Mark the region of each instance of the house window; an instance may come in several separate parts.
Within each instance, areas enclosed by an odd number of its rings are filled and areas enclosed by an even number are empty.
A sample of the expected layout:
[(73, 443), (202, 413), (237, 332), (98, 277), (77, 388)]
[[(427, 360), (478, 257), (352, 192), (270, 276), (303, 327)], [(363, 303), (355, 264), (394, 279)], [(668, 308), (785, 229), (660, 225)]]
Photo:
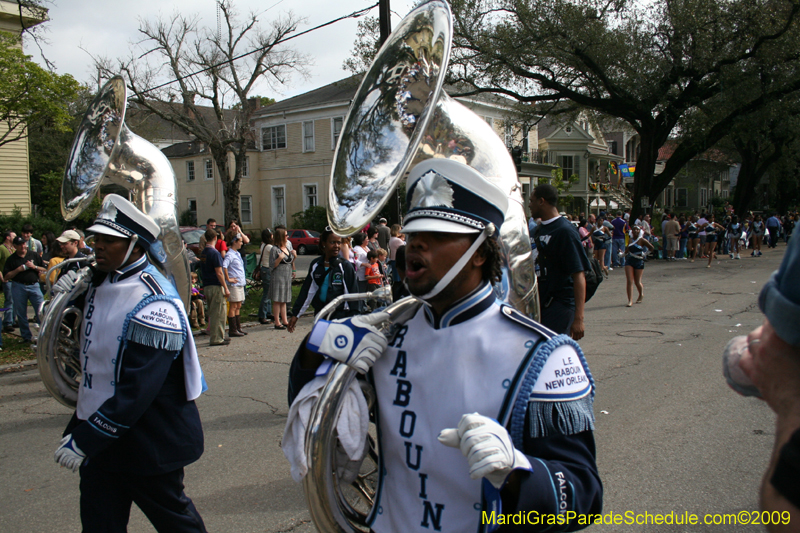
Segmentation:
[(672, 189), (668, 188), (664, 190), (664, 206), (667, 207), (671, 207), (672, 205)]
[(708, 200), (708, 191), (706, 188), (702, 188), (701, 190), (700, 188), (700, 207), (704, 207), (707, 206)]
[(193, 198), (188, 198), (187, 201), (187, 209), (191, 215), (192, 219), (192, 225), (196, 225), (197, 221), (197, 201)]
[(304, 185), (304, 192), (303, 196), (304, 202), (304, 209), (318, 205), (317, 188), (317, 184), (311, 185)]
[(572, 127), (570, 126), (566, 126), (565, 129), (564, 129), (567, 134), (571, 134), (572, 132)]
[(331, 148), (335, 150), (343, 125), (343, 117), (336, 117), (331, 119), (332, 131), (332, 144)]
[(211, 159), (205, 159), (204, 162), (205, 179), (206, 179), (210, 180), (214, 178), (213, 165), (213, 160)]
[(574, 164), (574, 156), (560, 156), (559, 159), (560, 166), (563, 172), (563, 179), (565, 180), (577, 172), (576, 166)]
[(241, 224), (252, 224), (252, 196), (240, 196), (240, 202)]
[(729, 196), (729, 191), (723, 189), (721, 192), (721, 197), (724, 198), (728, 198)]
[(281, 224), (285, 224), (286, 220), (285, 195), (285, 189), (282, 187), (272, 187), (273, 226)]
[(262, 129), (262, 150), (274, 150), (282, 148), (286, 148), (286, 125), (279, 125), (263, 128)]
[(245, 178), (249, 177), (249, 156), (246, 156), (243, 161), (242, 166), (242, 170), (241, 175), (244, 179)]
[(684, 188), (678, 188), (676, 191), (676, 201), (677, 207), (688, 207), (688, 189)]
[(490, 127), (494, 128), (494, 120), (492, 117), (486, 116), (487, 117), (483, 117), (487, 124), (489, 124)]
[(303, 133), (303, 152), (312, 152), (315, 150), (314, 135), (314, 121), (307, 121), (302, 123)]
[(607, 144), (609, 153), (614, 155), (618, 155), (617, 148), (617, 142), (615, 141), (608, 141)]
[(187, 181), (194, 181), (195, 179), (195, 162), (193, 161), (187, 161), (186, 163), (187, 175)]

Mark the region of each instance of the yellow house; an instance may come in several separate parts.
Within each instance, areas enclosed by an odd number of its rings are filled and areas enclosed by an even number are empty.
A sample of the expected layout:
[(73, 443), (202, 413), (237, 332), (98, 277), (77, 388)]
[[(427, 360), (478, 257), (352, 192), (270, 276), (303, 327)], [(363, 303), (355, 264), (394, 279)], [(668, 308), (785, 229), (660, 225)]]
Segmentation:
[[(19, 208), (23, 215), (29, 214), (31, 210), (31, 201), (29, 171), (29, 154), (27, 138), (7, 143), (0, 148), (0, 214), (9, 214), (15, 207)], [(0, 0), (0, 30), (17, 35), (21, 34), (23, 26), (29, 27), (40, 23), (44, 21), (32, 11), (22, 7), (16, 2), (5, 0)], [(8, 127), (4, 124), (0, 123), (0, 135)]]
[[(256, 140), (255, 144), (248, 152), (245, 170), (240, 183), (241, 227), (256, 234), (262, 229), (280, 224), (292, 227), (294, 214), (313, 206), (326, 206), (335, 147), (347, 112), (360, 82), (360, 76), (350, 77), (256, 110), (251, 120)], [(162, 150), (172, 163), (178, 183), (179, 211), (189, 210), (201, 226), (209, 217), (223, 222), (222, 192), (217, 168), (203, 143), (184, 142)], [(538, 141), (536, 126), (527, 130), (524, 139), (519, 127), (514, 125), (513, 107), (503, 98), (484, 96), (456, 98), (492, 126), (507, 146), (521, 144), (527, 152), (529, 143), (534, 147)], [(549, 177), (552, 166), (525, 162), (519, 177), (525, 196), (540, 177)]]

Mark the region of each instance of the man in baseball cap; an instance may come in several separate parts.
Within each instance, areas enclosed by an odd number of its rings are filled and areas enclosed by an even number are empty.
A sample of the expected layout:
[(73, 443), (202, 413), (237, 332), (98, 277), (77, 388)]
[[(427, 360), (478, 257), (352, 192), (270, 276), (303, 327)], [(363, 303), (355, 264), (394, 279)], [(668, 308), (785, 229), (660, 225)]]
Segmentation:
[[(80, 244), (81, 236), (75, 230), (65, 230), (56, 240), (61, 246), (62, 253), (66, 259), (79, 259), (86, 258), (86, 255), (80, 251)], [(59, 278), (69, 271), (77, 271), (87, 265), (89, 261), (77, 261), (68, 263), (60, 269)]]

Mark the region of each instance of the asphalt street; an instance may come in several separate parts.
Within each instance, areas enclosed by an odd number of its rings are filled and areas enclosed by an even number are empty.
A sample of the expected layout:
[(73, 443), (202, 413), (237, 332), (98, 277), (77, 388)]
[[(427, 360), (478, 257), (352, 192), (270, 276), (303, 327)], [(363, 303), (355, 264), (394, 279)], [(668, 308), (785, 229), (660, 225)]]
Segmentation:
[[(587, 305), (585, 338), (581, 342), (597, 384), (595, 404), (598, 462), (605, 489), (604, 511), (616, 514), (693, 513), (698, 515), (756, 510), (760, 480), (770, 454), (774, 433), (774, 416), (762, 401), (740, 397), (727, 388), (721, 373), (721, 352), (730, 337), (748, 332), (763, 321), (755, 301), (762, 286), (779, 263), (786, 247), (782, 245), (758, 258), (744, 257), (740, 262), (723, 257), (707, 269), (704, 262), (648, 262), (644, 274), (645, 302), (626, 309), (625, 274), (617, 268)], [(290, 361), (299, 341), (310, 328), (311, 318), (303, 318), (294, 335), (257, 324), (246, 329), (250, 334), (226, 347), (209, 347), (206, 338), (198, 338), (200, 358), (210, 390), (197, 401), (204, 422), (206, 450), (201, 460), (186, 469), (185, 485), (211, 532), (314, 532), (300, 486), (291, 479), (288, 466), (279, 447), (287, 414), (286, 381)], [(0, 532), (80, 532), (78, 476), (57, 466), (52, 455), (71, 413), (46, 394), (35, 367), (0, 374)], [(595, 525), (590, 529), (603, 531), (759, 531), (758, 526), (634, 526), (622, 525)], [(129, 531), (134, 533), (154, 531), (138, 509), (133, 510)]]

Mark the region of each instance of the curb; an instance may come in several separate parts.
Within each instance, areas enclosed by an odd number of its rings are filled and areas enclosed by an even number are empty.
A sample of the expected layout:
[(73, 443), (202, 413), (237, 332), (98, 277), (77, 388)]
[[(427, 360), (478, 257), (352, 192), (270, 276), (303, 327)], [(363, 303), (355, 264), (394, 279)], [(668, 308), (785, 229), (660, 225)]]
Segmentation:
[(24, 370), (28, 367), (38, 366), (38, 361), (35, 359), (31, 360), (23, 361), (22, 362), (3, 365), (0, 366), (0, 373), (7, 373), (19, 371)]

